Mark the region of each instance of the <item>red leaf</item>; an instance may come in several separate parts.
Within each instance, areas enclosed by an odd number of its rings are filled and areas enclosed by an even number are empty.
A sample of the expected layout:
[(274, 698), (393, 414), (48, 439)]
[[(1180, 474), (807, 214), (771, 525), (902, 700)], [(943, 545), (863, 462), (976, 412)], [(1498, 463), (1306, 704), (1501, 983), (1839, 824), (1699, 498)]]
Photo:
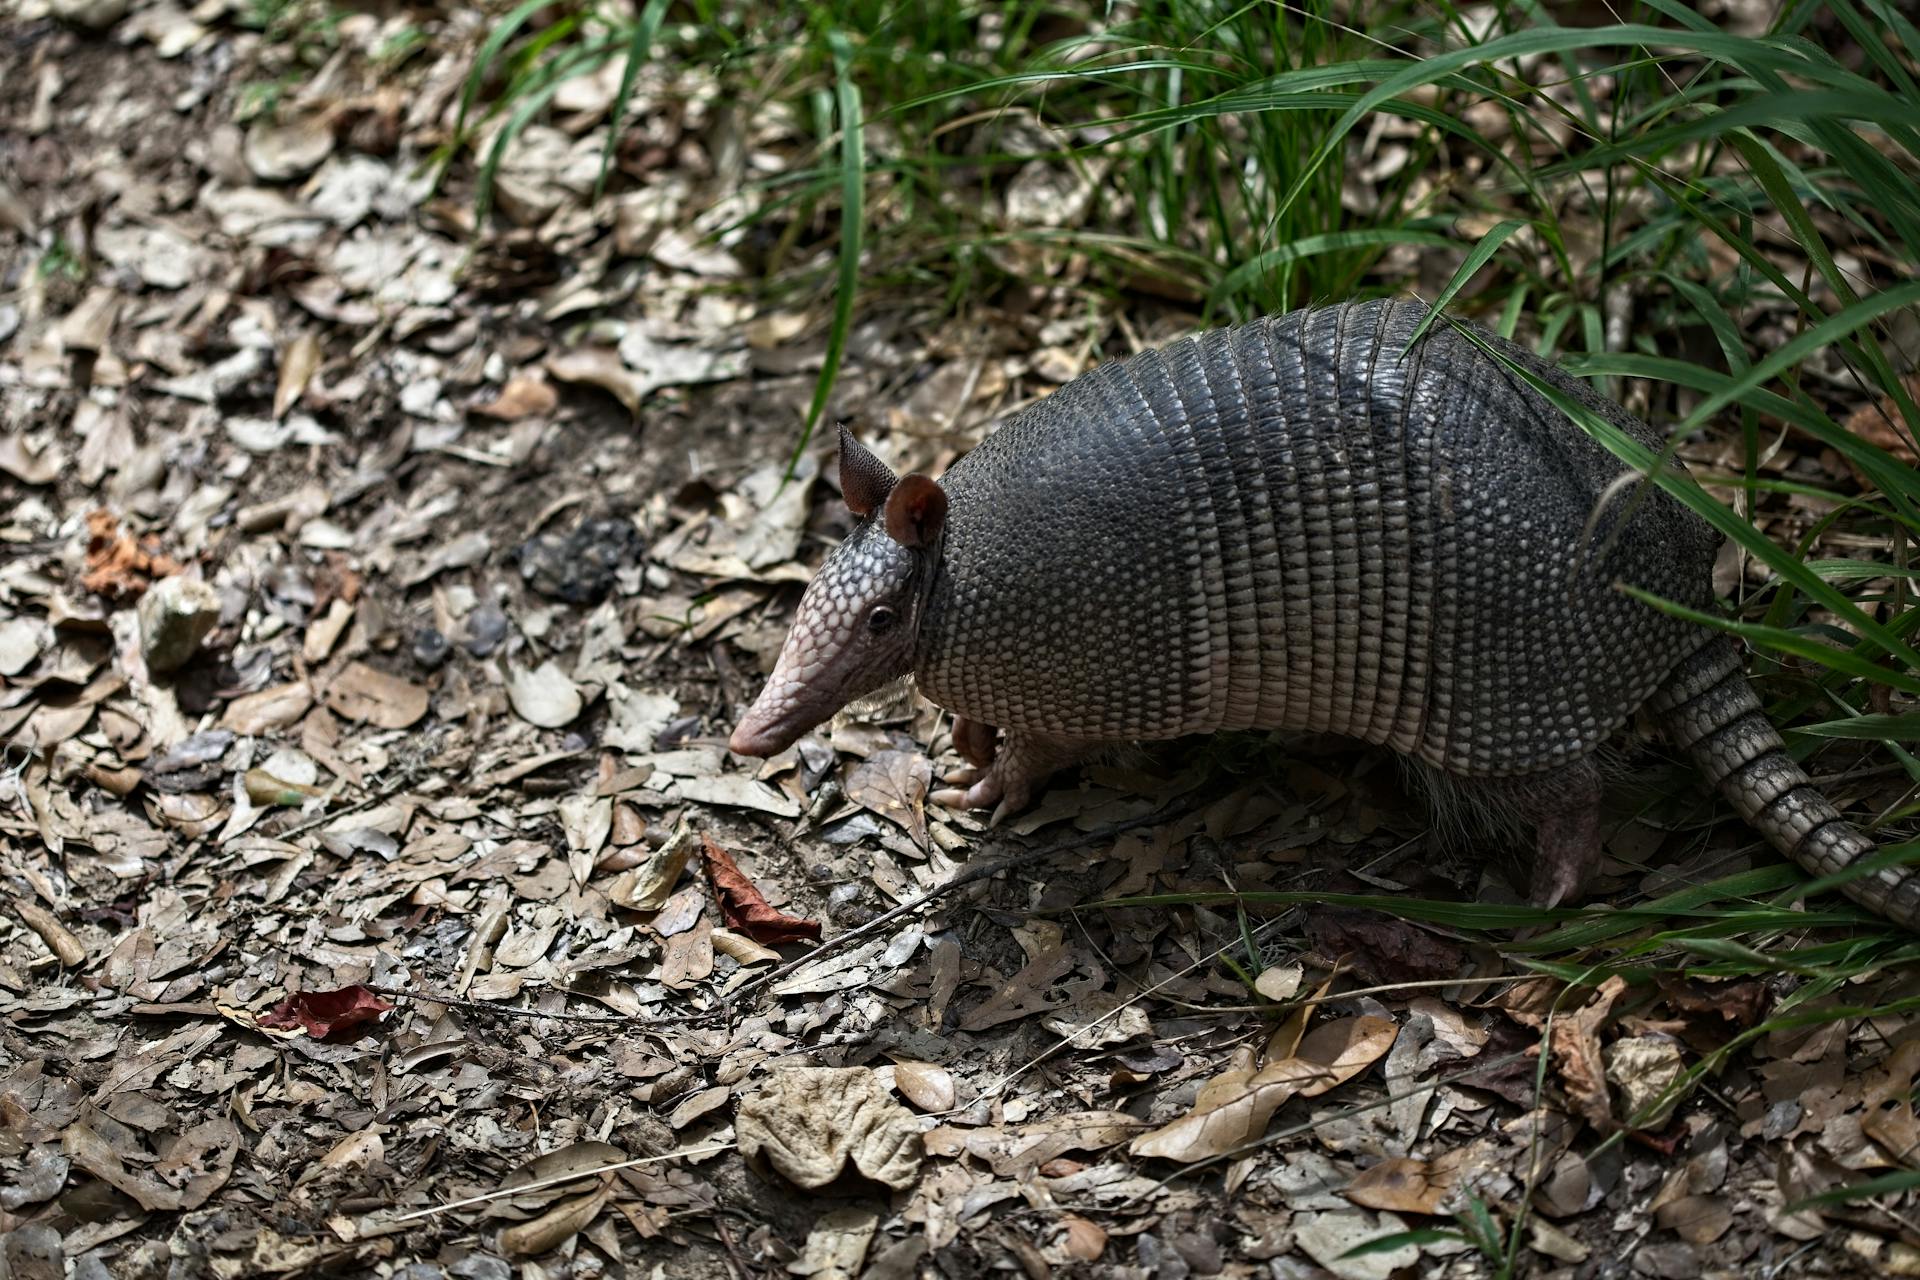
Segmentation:
[(707, 871), (719, 897), (724, 919), (729, 927), (764, 945), (806, 940), (817, 941), (821, 938), (821, 924), (786, 915), (773, 908), (750, 880), (740, 871), (732, 858), (710, 837), (703, 835)]
[(315, 1038), (324, 1040), (351, 1038), (343, 1034), (355, 1030), (395, 1007), (364, 986), (356, 985), (330, 991), (303, 991), (291, 995), (258, 1020), (260, 1026), (281, 1029), (303, 1028)]

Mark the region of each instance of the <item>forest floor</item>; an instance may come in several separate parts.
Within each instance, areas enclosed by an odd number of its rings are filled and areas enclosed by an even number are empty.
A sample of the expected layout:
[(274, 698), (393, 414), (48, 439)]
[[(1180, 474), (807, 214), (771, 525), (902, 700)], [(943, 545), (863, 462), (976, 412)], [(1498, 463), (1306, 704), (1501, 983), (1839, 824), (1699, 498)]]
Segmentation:
[[(1270, 890), (1516, 901), (1503, 860), (1438, 843), (1389, 759), (1354, 747), (1178, 744), (1061, 777), (1034, 811), (999, 828), (928, 805), (929, 782), (957, 764), (943, 716), (907, 698), (824, 728), (772, 762), (730, 756), (726, 734), (758, 688), (812, 565), (847, 527), (825, 431), (781, 484), (827, 343), (824, 306), (755, 302), (753, 236), (705, 238), (742, 170), (733, 120), (689, 70), (646, 71), (626, 187), (592, 199), (612, 80), (572, 83), (501, 169), (502, 230), (420, 174), (479, 38), (477, 26), (382, 76), (383, 19), (354, 13), (332, 28), (338, 51), (298, 83), (262, 73), (262, 43), (223, 6), (152, 3), (92, 33), (29, 14), (0, 24), (0, 879), (0, 1222), (12, 1277), (837, 1275), (1490, 1276), (1499, 1267), (1455, 1225), (1485, 1223), (1523, 1275), (1660, 1277), (1915, 1274), (1920, 1227), (1900, 1199), (1791, 1209), (1805, 1197), (1897, 1167), (1920, 1143), (1911, 1101), (1920, 1037), (1901, 1020), (1821, 1016), (1747, 1037), (1796, 978), (1721, 982), (1669, 972), (1569, 986), (1496, 938), (1345, 908), (1096, 905), (1123, 897)], [(1067, 272), (1052, 282), (1002, 291), (953, 319), (893, 296), (864, 303), (827, 421), (845, 418), (895, 465), (938, 472), (1006, 415), (1111, 354), (1192, 328), (1177, 299), (1089, 307)], [(1648, 742), (1633, 745), (1663, 798), (1612, 821), (1600, 901), (1634, 903), (1773, 859)], [(1865, 1009), (1912, 984), (1890, 972), (1825, 1001)], [(1676, 1108), (1660, 1091), (1701, 1062), (1712, 1069)], [(1442, 1228), (1357, 1256), (1355, 1245), (1416, 1228)]]

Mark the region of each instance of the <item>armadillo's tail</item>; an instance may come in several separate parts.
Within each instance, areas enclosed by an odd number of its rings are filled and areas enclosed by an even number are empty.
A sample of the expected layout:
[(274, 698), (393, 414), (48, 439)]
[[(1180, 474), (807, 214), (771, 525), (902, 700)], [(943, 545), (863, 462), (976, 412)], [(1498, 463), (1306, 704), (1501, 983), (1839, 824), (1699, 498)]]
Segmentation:
[[(1874, 843), (1845, 821), (1790, 756), (1746, 677), (1739, 645), (1722, 635), (1682, 662), (1648, 704), (1674, 742), (1689, 751), (1698, 767), (1740, 813), (1768, 842), (1815, 877), (1837, 873), (1875, 850)], [(1920, 930), (1920, 868), (1894, 865), (1847, 881), (1843, 890), (1848, 896), (1894, 922)]]

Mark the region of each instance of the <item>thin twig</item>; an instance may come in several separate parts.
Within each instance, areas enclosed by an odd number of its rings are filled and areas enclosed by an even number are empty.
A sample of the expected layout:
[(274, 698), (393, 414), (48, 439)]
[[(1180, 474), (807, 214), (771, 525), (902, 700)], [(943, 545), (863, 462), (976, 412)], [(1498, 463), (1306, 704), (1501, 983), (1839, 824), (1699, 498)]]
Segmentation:
[(388, 1226), (418, 1220), (476, 1204), (519, 1195), (551, 1187), (580, 1181), (630, 1168), (691, 1156), (715, 1154), (733, 1149), (737, 1144), (726, 1143), (703, 1148), (698, 1148), (653, 1155), (562, 1174), (524, 1184), (503, 1188), (417, 1211), (389, 1220)]

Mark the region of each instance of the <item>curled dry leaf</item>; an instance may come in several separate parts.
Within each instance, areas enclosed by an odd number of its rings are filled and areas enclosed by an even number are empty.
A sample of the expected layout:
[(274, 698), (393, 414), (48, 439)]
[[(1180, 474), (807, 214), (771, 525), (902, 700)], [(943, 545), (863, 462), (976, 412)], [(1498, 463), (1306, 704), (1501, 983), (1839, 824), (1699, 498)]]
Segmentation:
[(1682, 1239), (1694, 1244), (1707, 1244), (1719, 1239), (1733, 1224), (1733, 1215), (1726, 1198), (1716, 1195), (1686, 1195), (1662, 1205), (1654, 1212), (1657, 1226), (1675, 1231)]
[(325, 691), (324, 701), (333, 712), (347, 719), (368, 723), (380, 728), (397, 730), (409, 727), (425, 717), (431, 697), (426, 689), (402, 678), (385, 674), (358, 661), (346, 666)]
[(1324, 1024), (1303, 1038), (1294, 1056), (1274, 1062), (1221, 1090), (1203, 1090), (1193, 1112), (1162, 1128), (1136, 1138), (1130, 1148), (1136, 1156), (1164, 1158), (1189, 1163), (1225, 1154), (1261, 1137), (1274, 1111), (1295, 1096), (1318, 1096), (1362, 1071), (1390, 1050), (1398, 1030), (1391, 1020), (1359, 1015)]
[(802, 940), (817, 941), (822, 937), (820, 923), (786, 915), (773, 908), (758, 889), (739, 869), (729, 854), (709, 837), (702, 835), (707, 869), (719, 899), (727, 926), (761, 943), (771, 945)]
[(863, 1067), (839, 1068), (785, 1067), (772, 1072), (765, 1087), (741, 1103), (734, 1123), (740, 1151), (749, 1159), (765, 1159), (777, 1172), (804, 1189), (818, 1189), (838, 1179), (849, 1165), (867, 1179), (901, 1191), (916, 1182), (923, 1159), (919, 1127), (910, 1112), (889, 1097), (873, 1071)]
[(610, 393), (626, 407), (630, 414), (637, 416), (649, 384), (629, 370), (616, 352), (605, 348), (585, 348), (549, 357), (546, 362), (546, 370), (560, 381), (595, 386)]
[(281, 354), (273, 403), (272, 415), (276, 420), (283, 419), (304, 393), (321, 362), (323, 345), (313, 331), (303, 331), (288, 343)]
[(1065, 1229), (1065, 1246), (1067, 1254), (1076, 1260), (1090, 1262), (1098, 1260), (1104, 1252), (1108, 1236), (1107, 1232), (1095, 1223), (1076, 1215), (1068, 1214), (1063, 1217), (1062, 1224)]
[(234, 699), (229, 705), (220, 723), (223, 728), (242, 736), (256, 736), (297, 723), (307, 714), (313, 703), (311, 689), (304, 680), (275, 686)]
[(1461, 1172), (1457, 1162), (1444, 1159), (1431, 1161), (1409, 1157), (1391, 1157), (1367, 1168), (1341, 1192), (1351, 1201), (1366, 1208), (1427, 1215), (1440, 1214), (1445, 1200), (1460, 1184)]
[(302, 991), (289, 996), (256, 1021), (263, 1029), (301, 1031), (320, 1040), (350, 1039), (361, 1028), (395, 1007), (364, 986), (355, 985), (329, 991)]
[(1680, 1096), (1677, 1092), (1670, 1092), (1686, 1072), (1685, 1061), (1678, 1042), (1666, 1035), (1646, 1034), (1619, 1039), (1608, 1046), (1605, 1053), (1606, 1079), (1618, 1089), (1622, 1119), (1636, 1129), (1655, 1130), (1662, 1128), (1671, 1116)]
[(925, 801), (931, 778), (931, 762), (923, 752), (888, 749), (877, 753), (854, 769), (844, 785), (847, 798), (902, 827), (917, 844), (924, 849), (928, 837), (925, 813)]
[(502, 1252), (508, 1256), (527, 1257), (552, 1250), (593, 1223), (611, 1196), (613, 1188), (609, 1185), (556, 1205), (537, 1218), (502, 1230), (499, 1238)]
[(509, 379), (494, 399), (473, 406), (471, 411), (476, 414), (506, 421), (551, 414), (558, 405), (558, 393), (551, 384), (539, 376), (517, 375)]
[(694, 847), (689, 830), (683, 823), (674, 834), (639, 867), (620, 873), (608, 890), (609, 896), (619, 905), (635, 911), (658, 911), (669, 900)]

